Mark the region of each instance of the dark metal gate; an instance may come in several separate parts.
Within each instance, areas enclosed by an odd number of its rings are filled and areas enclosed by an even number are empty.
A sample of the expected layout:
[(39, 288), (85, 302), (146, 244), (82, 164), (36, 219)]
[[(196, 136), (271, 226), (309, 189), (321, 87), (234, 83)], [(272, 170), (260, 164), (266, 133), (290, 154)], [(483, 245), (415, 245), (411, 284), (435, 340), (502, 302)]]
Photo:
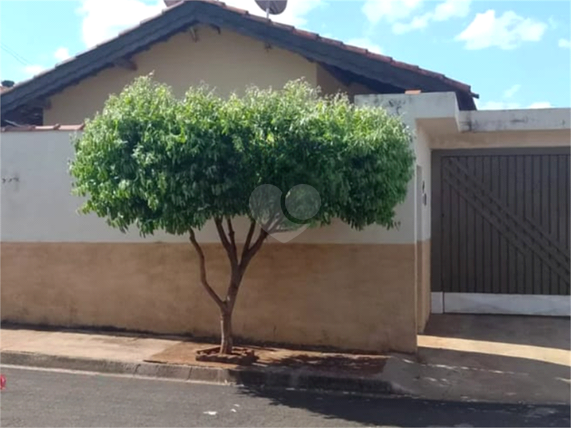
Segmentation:
[(478, 149), (433, 151), (432, 160), (432, 290), (447, 292), (560, 295), (568, 295), (570, 288), (570, 167), (570, 148), (542, 148), (538, 149)]

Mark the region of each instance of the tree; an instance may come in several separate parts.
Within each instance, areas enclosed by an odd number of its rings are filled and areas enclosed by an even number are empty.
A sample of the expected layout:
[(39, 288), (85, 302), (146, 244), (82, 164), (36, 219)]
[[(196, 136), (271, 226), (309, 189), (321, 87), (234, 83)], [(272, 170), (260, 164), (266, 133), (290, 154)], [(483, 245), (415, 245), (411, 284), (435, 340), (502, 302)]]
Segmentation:
[[(247, 268), (270, 234), (299, 227), (303, 222), (315, 227), (329, 224), (336, 217), (358, 230), (371, 224), (394, 227), (394, 207), (404, 200), (413, 171), (413, 155), (410, 134), (400, 120), (377, 108), (356, 108), (345, 96), (321, 97), (318, 91), (302, 81), (290, 82), (280, 91), (251, 88), (241, 97), (234, 95), (224, 100), (205, 87), (191, 88), (182, 100), (175, 98), (168, 86), (154, 82), (150, 76), (139, 78), (118, 95), (110, 97), (102, 111), (86, 123), (83, 133), (74, 140), (75, 158), (71, 163), (70, 171), (75, 180), (73, 193), (87, 198), (79, 212), (92, 212), (106, 219), (109, 225), (124, 232), (133, 225), (145, 236), (159, 230), (178, 235), (187, 234), (198, 256), (200, 272), (200, 282), (219, 310), (221, 322), (221, 354), (232, 353), (232, 313)], [(205, 256), (195, 234), (207, 221), (213, 221), (230, 263), (231, 272), (225, 295), (220, 296), (208, 282)], [(238, 217), (249, 217), (250, 225), (244, 243), (239, 245), (232, 221)]]

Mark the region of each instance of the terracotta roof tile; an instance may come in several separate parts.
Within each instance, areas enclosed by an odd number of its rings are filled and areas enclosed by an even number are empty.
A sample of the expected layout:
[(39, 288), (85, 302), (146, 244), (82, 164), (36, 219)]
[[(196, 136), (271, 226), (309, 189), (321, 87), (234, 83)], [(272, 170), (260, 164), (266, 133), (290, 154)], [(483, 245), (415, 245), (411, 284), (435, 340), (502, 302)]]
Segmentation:
[[(125, 34), (130, 32), (133, 29), (129, 28), (124, 30), (123, 30), (118, 33), (119, 37)], [(146, 19), (148, 20), (143, 21), (142, 20), (140, 24), (142, 24), (146, 21), (150, 20), (151, 19)]]
[[(260, 22), (272, 27), (287, 31), (295, 35), (306, 39), (318, 41), (322, 43), (337, 47), (346, 51), (358, 54), (373, 60), (379, 61), (401, 69), (412, 71), (419, 74), (436, 79), (452, 87), (459, 91), (466, 92), (471, 96), (477, 97), (477, 94), (472, 93), (470, 86), (456, 80), (449, 78), (442, 74), (423, 69), (415, 65), (393, 60), (393, 58), (384, 55), (373, 53), (365, 49), (354, 46), (347, 45), (340, 41), (320, 36), (316, 33), (311, 32), (299, 29), (289, 25), (278, 23), (264, 17), (254, 15), (250, 14), (245, 10), (229, 6), (220, 1), (212, 0), (164, 0), (167, 7), (159, 14), (143, 21), (139, 24), (121, 32), (119, 36), (113, 37), (96, 45), (96, 47), (81, 53), (59, 64), (54, 69), (46, 70), (30, 79), (19, 83), (8, 90), (11, 90), (20, 87), (45, 74), (50, 73), (61, 66), (86, 55), (95, 49), (112, 42), (124, 35), (139, 28), (142, 24), (156, 19), (165, 13), (173, 9), (180, 7), (187, 1), (197, 1), (210, 4), (241, 15), (243, 19)], [(2, 93), (9, 92), (3, 88)]]
[[(390, 64), (399, 68), (410, 70), (415, 72), (419, 72), (423, 75), (433, 77), (452, 85), (463, 91), (468, 91), (472, 95), (477, 96), (471, 92), (471, 87), (465, 83), (449, 78), (443, 74), (423, 69), (418, 66), (395, 60), (391, 57), (371, 52), (366, 49), (351, 45), (348, 45), (338, 40), (319, 36), (319, 34), (304, 30), (288, 25), (276, 22), (261, 16), (249, 14), (246, 10), (227, 5), (223, 2), (214, 0), (199, 0), (202, 2), (211, 4), (242, 15), (247, 19), (264, 22), (269, 25), (289, 31), (299, 36), (314, 40), (319, 40), (325, 43), (343, 48), (348, 51), (354, 52), (364, 56)], [(161, 12), (164, 13), (173, 8), (179, 7), (186, 1), (196, 1), (194, 0), (163, 0), (168, 7)], [(144, 23), (157, 18), (157, 16), (153, 16), (142, 21), (138, 24), (119, 33), (119, 37), (134, 30)], [(95, 45), (99, 47), (118, 37), (114, 37)], [(43, 74), (52, 70), (47, 70), (39, 74)], [(65, 61), (68, 62), (74, 59), (75, 57)], [(77, 56), (83, 55), (85, 52), (78, 55)]]
[[(297, 35), (303, 37), (310, 39), (315, 40), (319, 38), (319, 36), (317, 33), (306, 31), (307, 30), (298, 29), (294, 27), (291, 31)], [(275, 25), (273, 22), (270, 24)]]
[(393, 63), (395, 62), (393, 58), (393, 57), (385, 55), (379, 54), (374, 54), (381, 60), (389, 63)]
[(368, 55), (369, 53), (369, 51), (367, 49), (352, 45), (344, 44), (344, 49), (347, 50), (360, 54), (364, 55)]
[(45, 126), (36, 126), (32, 125), (20, 126), (8, 126), (0, 128), (1, 132), (30, 132), (53, 131), (68, 131), (66, 132), (75, 131), (80, 131), (84, 129), (85, 124), (75, 125), (65, 125), (55, 124), (57, 125)]
[(248, 13), (246, 10), (242, 9), (227, 5), (225, 3), (219, 2), (208, 2), (214, 4), (215, 4), (226, 9), (243, 15), (247, 15)]
[[(138, 25), (140, 26), (141, 25), (151, 20), (156, 18), (159, 15), (154, 15), (152, 16), (151, 16), (140, 21)], [(165, 10), (167, 10), (166, 8)]]
[(85, 125), (84, 122), (83, 124), (75, 125), (64, 125), (60, 126), (59, 130), (62, 131), (79, 131), (84, 129)]
[(333, 45), (340, 46), (344, 46), (346, 45), (342, 42), (341, 41), (325, 37), (321, 37), (320, 39), (326, 43)]
[[(275, 27), (290, 31), (296, 30), (295, 29), (295, 27), (291, 25), (281, 23), (272, 21), (272, 25)], [(264, 19), (268, 20), (265, 18), (264, 18)]]
[(29, 125), (25, 125), (27, 126), (16, 127), (18, 126), (9, 126), (0, 128), (1, 131), (4, 132), (9, 132), (7, 131), (14, 132), (20, 132), (31, 131), (36, 127)]
[[(396, 67), (412, 71), (417, 72), (423, 75), (435, 78), (453, 86), (462, 91), (466, 91), (475, 96), (471, 91), (471, 87), (468, 85), (453, 79), (449, 78), (443, 74), (423, 69), (416, 65), (393, 60), (393, 58), (384, 55), (371, 52), (366, 49), (355, 46), (345, 44), (339, 41), (333, 39), (321, 37), (315, 33), (278, 23), (271, 20), (267, 20), (269, 24), (275, 27), (286, 29), (299, 36), (314, 40), (319, 40), (325, 43), (341, 47), (346, 50), (360, 54), (372, 59), (388, 63)], [(203, 0), (222, 8), (244, 14), (245, 10), (240, 9), (227, 5), (223, 2), (207, 0)], [(259, 18), (247, 13), (246, 18), (251, 19), (259, 20)], [(181, 4), (179, 2), (173, 5), (176, 6)]]
[(247, 13), (247, 15), (249, 19), (265, 23), (266, 24), (270, 23), (274, 24), (271, 20), (265, 17), (257, 15)]

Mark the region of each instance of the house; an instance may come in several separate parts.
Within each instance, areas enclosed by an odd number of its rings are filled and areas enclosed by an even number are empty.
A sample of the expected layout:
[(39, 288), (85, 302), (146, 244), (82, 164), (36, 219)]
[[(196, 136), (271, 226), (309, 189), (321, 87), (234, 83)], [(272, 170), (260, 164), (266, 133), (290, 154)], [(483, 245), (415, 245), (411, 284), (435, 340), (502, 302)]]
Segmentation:
[[(0, 82), (0, 95), (4, 92), (10, 89), (14, 85), (14, 81), (8, 80), (4, 80)], [(1, 126), (4, 126), (15, 125), (15, 123), (10, 121), (5, 120), (3, 116), (1, 122)]]
[(253, 83), (261, 87), (272, 86), (280, 87), (289, 80), (304, 77), (308, 82), (320, 86), (325, 94), (345, 91), (351, 95), (375, 93), (403, 93), (407, 90), (420, 90), (424, 92), (456, 92), (461, 110), (475, 109), (474, 96), (469, 86), (421, 68), (311, 33), (271, 21), (225, 5), (219, 2), (191, 1), (176, 3), (161, 14), (93, 49), (68, 60), (54, 68), (16, 86), (2, 95), (2, 114), (8, 118), (23, 110), (43, 107), (43, 124), (66, 123), (81, 123), (100, 109), (109, 94), (120, 90), (136, 76), (154, 72), (156, 79), (169, 83), (181, 96), (189, 86), (204, 81), (214, 86), (222, 95), (241, 89)]
[[(135, 77), (153, 72), (156, 79), (167, 83), (181, 96), (189, 86), (206, 82), (224, 96), (250, 85), (280, 87), (289, 80), (303, 78), (327, 94), (346, 92), (358, 105), (379, 105), (401, 116), (415, 132), (416, 172), (406, 200), (396, 211), (401, 228), (390, 230), (372, 226), (359, 233), (336, 221), (328, 228), (306, 231), (288, 244), (269, 242), (254, 260), (245, 280), (234, 316), (234, 333), (250, 340), (376, 351), (391, 350), (415, 352), (417, 332), (422, 331), (431, 311), (494, 311), (504, 313), (569, 314), (569, 109), (477, 112), (471, 87), (439, 74), (285, 25), (212, 1), (175, 2), (160, 14), (106, 42), (8, 90), (1, 94), (2, 119), (28, 126), (4, 127), (1, 136), (2, 188), (1, 297), (3, 322), (69, 326), (106, 327), (131, 330), (208, 336), (218, 334), (217, 312), (198, 284), (197, 264), (186, 238), (160, 234), (144, 240), (134, 230), (124, 235), (94, 217), (75, 214), (79, 201), (70, 194), (71, 183), (66, 162), (73, 155), (69, 135), (81, 131), (83, 122), (100, 110), (109, 95), (118, 92)], [(198, 235), (204, 246), (212, 283), (224, 286), (228, 273), (227, 259), (211, 224)]]

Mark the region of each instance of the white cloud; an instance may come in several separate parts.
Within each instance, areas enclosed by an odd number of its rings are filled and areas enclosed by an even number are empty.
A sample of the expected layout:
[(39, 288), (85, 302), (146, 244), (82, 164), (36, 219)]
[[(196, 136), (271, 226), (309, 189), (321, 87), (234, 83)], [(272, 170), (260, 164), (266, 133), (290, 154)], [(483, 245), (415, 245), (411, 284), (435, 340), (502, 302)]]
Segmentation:
[(477, 106), (479, 110), (505, 110), (516, 109), (520, 108), (520, 104), (515, 102), (495, 101), (489, 101), (484, 103), (480, 102), (477, 102)]
[[(304, 26), (307, 22), (306, 15), (316, 8), (325, 4), (325, 0), (289, 0), (286, 8), (284, 12), (278, 15), (270, 15), (270, 19), (274, 21), (298, 27)], [(260, 16), (266, 16), (265, 12), (252, 0), (224, 0), (223, 2), (227, 5), (247, 10), (249, 13)]]
[(392, 29), (395, 34), (402, 34), (411, 31), (425, 28), (432, 22), (442, 22), (454, 18), (464, 17), (468, 15), (470, 8), (471, 0), (447, 0), (437, 4), (434, 10), (425, 13), (414, 17), (408, 23), (398, 22), (393, 24)]
[(511, 98), (521, 89), (521, 85), (519, 84), (514, 84), (514, 85), (505, 91), (504, 92), (504, 98)]
[[(477, 106), (479, 110), (505, 110), (520, 109), (522, 108), (521, 104), (516, 102), (496, 101), (489, 101), (484, 103), (476, 101)], [(535, 109), (552, 108), (551, 103), (545, 101), (541, 102), (535, 102), (531, 104), (526, 108), (530, 109)]]
[(559, 22), (553, 17), (549, 17), (548, 20), (549, 27), (554, 30), (556, 30), (558, 27), (559, 29)]
[(64, 61), (70, 58), (71, 56), (68, 49), (69, 48), (61, 47), (57, 49), (54, 54), (54, 58), (59, 61)]
[(379, 21), (384, 20), (392, 23), (407, 18), (417, 9), (421, 6), (423, 0), (366, 0), (362, 8), (362, 11), (371, 24), (377, 24)]
[(46, 69), (44, 66), (38, 65), (29, 65), (24, 67), (24, 73), (29, 76), (33, 76), (39, 74), (45, 70)]
[(559, 38), (558, 45), (559, 47), (568, 49), (571, 48), (571, 40), (566, 40), (568, 39), (561, 38), (560, 40)]
[[(142, 21), (158, 14), (166, 7), (163, 0), (144, 1), (140, 0), (82, 0), (81, 6), (78, 10), (78, 14), (83, 18), (82, 25), (82, 37), (86, 46), (91, 47), (112, 38), (125, 29), (136, 26)], [(270, 16), (274, 21), (296, 26), (302, 26), (306, 24), (305, 16), (316, 7), (325, 4), (325, 0), (289, 0), (287, 9), (282, 14)], [(260, 9), (253, 0), (226, 0), (224, 4), (247, 10), (254, 15), (265, 16), (265, 12)]]
[(552, 106), (550, 102), (543, 101), (545, 102), (535, 102), (528, 106), (529, 109), (539, 109), (552, 108)]
[(83, 0), (81, 6), (78, 10), (79, 15), (83, 17), (82, 26), (82, 32), (83, 40), (86, 46), (91, 47), (115, 36), (122, 30), (135, 26), (145, 19), (158, 14), (165, 6), (163, 0), (153, 0), (152, 5), (138, 0)]
[(456, 37), (456, 40), (465, 42), (465, 48), (471, 50), (482, 49), (490, 47), (498, 47), (501, 49), (513, 49), (525, 42), (533, 42), (541, 40), (544, 33), (547, 28), (547, 24), (530, 18), (524, 18), (509, 10), (497, 18), (495, 10), (489, 10), (484, 13), (478, 13), (474, 19), (465, 30)]
[(398, 22), (392, 25), (392, 29), (395, 34), (403, 34), (410, 31), (422, 29), (428, 26), (429, 22), (431, 18), (431, 14), (423, 14), (425, 15), (418, 16), (414, 18), (408, 23), (402, 23)]
[(378, 44), (374, 43), (371, 39), (364, 37), (362, 38), (354, 38), (347, 41), (345, 43), (349, 45), (352, 45), (360, 47), (367, 49), (371, 52), (379, 54), (382, 53), (382, 49)]
[(470, 8), (471, 0), (447, 0), (442, 3), (439, 3), (436, 7), (433, 14), (433, 19), (436, 21), (445, 21), (452, 18), (460, 18), (465, 17), (470, 13)]

